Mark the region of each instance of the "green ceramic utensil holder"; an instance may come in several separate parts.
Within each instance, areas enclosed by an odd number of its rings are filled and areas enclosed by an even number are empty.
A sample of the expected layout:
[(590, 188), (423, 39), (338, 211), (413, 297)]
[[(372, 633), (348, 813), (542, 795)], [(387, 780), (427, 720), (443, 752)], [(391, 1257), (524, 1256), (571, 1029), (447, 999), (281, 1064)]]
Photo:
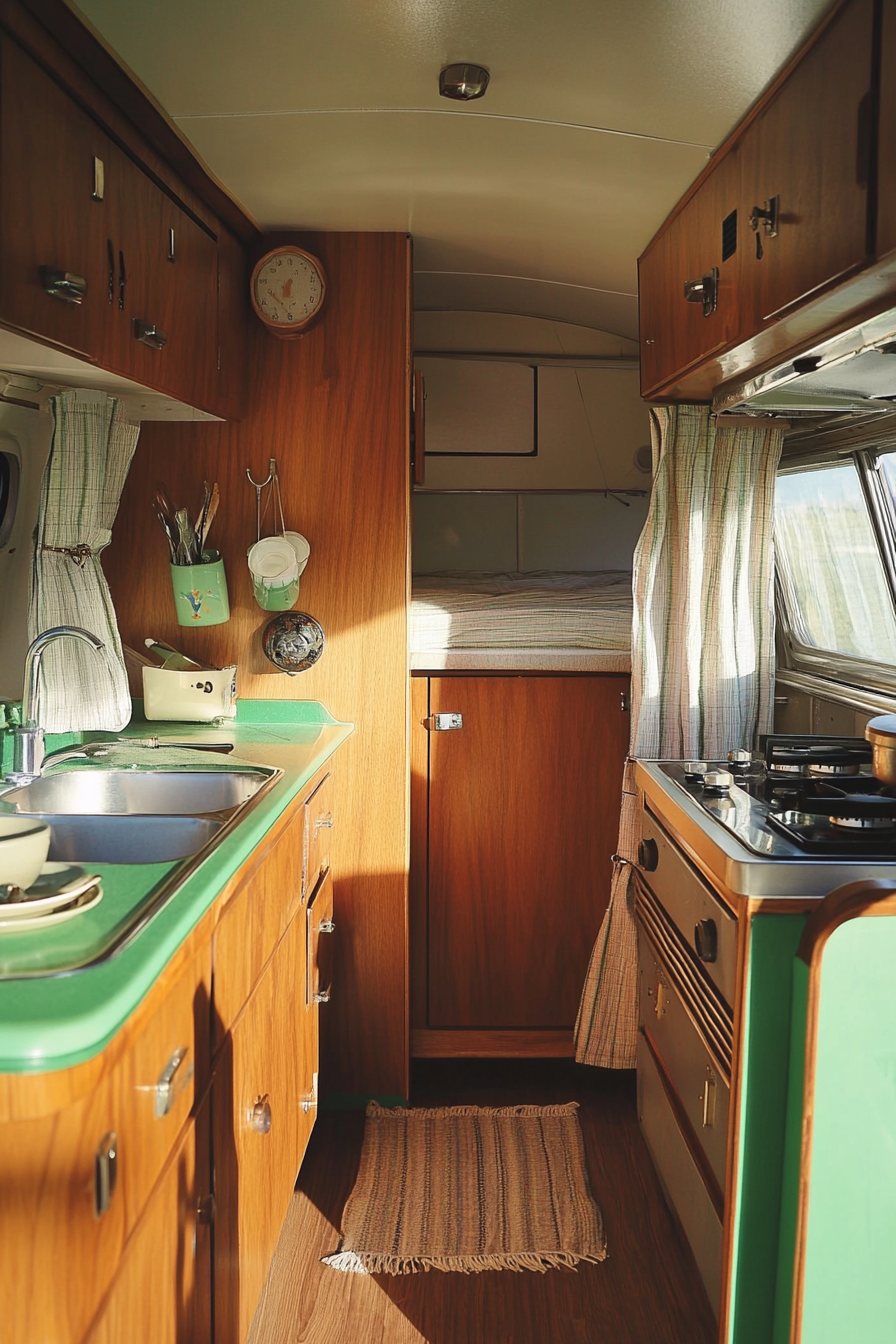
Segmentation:
[(202, 562), (191, 565), (171, 565), (170, 569), (178, 623), (182, 626), (215, 625), (224, 623), (230, 619), (229, 601), (223, 560), (219, 551), (211, 550), (203, 553)]

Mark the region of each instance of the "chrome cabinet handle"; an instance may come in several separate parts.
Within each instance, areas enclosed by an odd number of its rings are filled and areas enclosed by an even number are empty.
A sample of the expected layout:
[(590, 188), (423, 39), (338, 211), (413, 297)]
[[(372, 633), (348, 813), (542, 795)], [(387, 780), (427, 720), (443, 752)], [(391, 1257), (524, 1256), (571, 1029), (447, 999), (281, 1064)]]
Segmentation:
[(101, 203), (104, 199), (104, 161), (98, 157), (94, 156), (93, 161), (93, 168), (92, 199)]
[(331, 934), (335, 932), (335, 924), (332, 919), (323, 921), (318, 926), (318, 932), (324, 934)]
[(249, 1126), (257, 1133), (266, 1134), (270, 1132), (272, 1124), (272, 1111), (268, 1093), (258, 1097), (248, 1112), (247, 1118)]
[(160, 350), (167, 344), (168, 336), (161, 328), (140, 319), (134, 319), (134, 338), (152, 349)]
[(300, 1099), (300, 1104), (302, 1109), (306, 1114), (313, 1109), (317, 1110), (318, 1102), (318, 1074), (315, 1072), (312, 1079), (312, 1088), (310, 1093), (303, 1095)]
[(103, 1136), (96, 1151), (94, 1161), (94, 1193), (95, 1213), (98, 1218), (108, 1211), (117, 1183), (117, 1170), (118, 1154), (116, 1133), (111, 1131)]
[(463, 714), (456, 712), (447, 712), (428, 716), (421, 722), (428, 731), (444, 731), (457, 730), (463, 728)]
[(315, 818), (314, 827), (315, 832), (324, 829), (332, 829), (334, 825), (334, 820), (332, 811)]
[(114, 305), (115, 289), (115, 261), (113, 245), (111, 239), (107, 239), (108, 284), (108, 304)]
[(118, 289), (118, 305), (119, 311), (124, 311), (125, 307), (125, 299), (127, 278), (124, 255), (122, 250), (119, 250), (118, 256), (119, 262)]
[(327, 989), (313, 994), (312, 998), (312, 1002), (317, 1004), (328, 1003), (331, 999), (332, 984)]
[(702, 303), (703, 317), (709, 317), (718, 307), (719, 269), (714, 267), (699, 279), (684, 281), (684, 296), (687, 302)]
[(48, 267), (40, 267), (40, 277), (42, 286), (47, 294), (62, 301), (80, 306), (87, 292), (88, 287), (87, 280), (83, 277), (66, 271)]
[(189, 1084), (192, 1079), (194, 1070), (192, 1060), (188, 1060), (188, 1047), (184, 1046), (176, 1049), (172, 1054), (157, 1082), (155, 1090), (155, 1115), (158, 1120), (170, 1112), (178, 1098)]

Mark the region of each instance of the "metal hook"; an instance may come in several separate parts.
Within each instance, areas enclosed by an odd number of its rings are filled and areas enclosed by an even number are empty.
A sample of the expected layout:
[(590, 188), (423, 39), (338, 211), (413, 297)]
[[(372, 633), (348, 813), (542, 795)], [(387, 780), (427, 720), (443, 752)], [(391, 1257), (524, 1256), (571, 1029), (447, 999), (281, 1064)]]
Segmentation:
[(252, 478), (250, 468), (246, 469), (247, 478), (256, 491), (256, 541), (260, 541), (261, 515), (261, 501), (262, 491), (275, 479), (277, 472), (277, 466), (276, 459), (272, 457), (269, 460), (269, 474), (266, 480), (260, 484)]

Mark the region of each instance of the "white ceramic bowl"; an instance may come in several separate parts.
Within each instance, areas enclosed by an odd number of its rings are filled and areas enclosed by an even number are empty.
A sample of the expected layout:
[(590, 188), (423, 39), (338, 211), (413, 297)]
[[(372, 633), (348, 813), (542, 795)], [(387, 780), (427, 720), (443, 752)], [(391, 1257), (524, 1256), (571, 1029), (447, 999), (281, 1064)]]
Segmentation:
[(51, 826), (33, 818), (8, 815), (0, 817), (0, 884), (13, 884), (26, 890), (35, 882), (47, 860), (51, 837)]

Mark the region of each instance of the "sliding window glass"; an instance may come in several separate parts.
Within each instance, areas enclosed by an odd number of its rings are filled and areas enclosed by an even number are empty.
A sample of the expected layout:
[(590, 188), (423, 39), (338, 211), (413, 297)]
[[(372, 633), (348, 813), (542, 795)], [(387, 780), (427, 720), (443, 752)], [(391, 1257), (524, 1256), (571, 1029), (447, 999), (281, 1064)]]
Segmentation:
[[(842, 680), (891, 686), (896, 682), (896, 611), (889, 572), (885, 563), (887, 518), (896, 517), (883, 496), (890, 493), (886, 481), (892, 479), (896, 501), (896, 463), (891, 456), (876, 458), (865, 455), (783, 470), (777, 481), (775, 504), (775, 532), (778, 587), (784, 627), (793, 664)], [(873, 470), (879, 460), (881, 472)]]

